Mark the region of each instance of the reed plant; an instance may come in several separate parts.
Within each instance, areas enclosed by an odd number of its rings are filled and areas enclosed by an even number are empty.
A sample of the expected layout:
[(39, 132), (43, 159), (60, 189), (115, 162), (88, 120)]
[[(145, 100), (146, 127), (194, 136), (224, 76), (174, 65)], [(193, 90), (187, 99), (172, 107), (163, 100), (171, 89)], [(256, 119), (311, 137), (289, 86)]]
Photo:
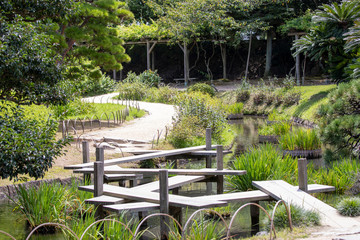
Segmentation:
[(189, 240), (205, 240), (222, 239), (225, 233), (226, 235), (225, 228), (220, 224), (222, 223), (218, 220), (206, 220), (203, 218), (199, 220), (193, 220), (193, 221), (187, 232), (185, 234), (184, 238), (181, 238), (181, 234), (177, 231), (171, 231), (169, 235), (169, 240), (178, 240), (182, 239)]
[(228, 106), (227, 108), (227, 112), (230, 114), (241, 114), (243, 112), (243, 108), (244, 104), (240, 102), (239, 103), (235, 103)]
[(288, 133), (281, 136), (279, 140), (280, 146), (281, 146), (283, 150), (314, 150), (319, 149), (321, 148), (321, 144), (320, 139), (315, 130), (311, 129), (302, 129), (300, 128), (296, 130), (289, 132)]
[(290, 156), (289, 155), (283, 156), (282, 152), (277, 149), (273, 144), (264, 144), (257, 147), (253, 147), (249, 149), (243, 154), (237, 157), (230, 165), (230, 169), (237, 170), (245, 170), (248, 172), (244, 175), (238, 176), (227, 176), (227, 184), (231, 191), (244, 191), (253, 190), (252, 181), (269, 180), (281, 179), (293, 184), (296, 180), (297, 172), (297, 161)]
[(267, 135), (265, 136), (273, 135), (280, 136), (286, 134), (290, 132), (292, 128), (292, 124), (289, 122), (284, 121), (280, 121), (270, 125), (264, 125), (259, 128), (259, 135)]
[(309, 183), (315, 183), (327, 185), (334, 186), (336, 190), (335, 190), (337, 194), (342, 194), (351, 187), (353, 186), (356, 181), (358, 172), (360, 171), (360, 164), (358, 160), (352, 159), (342, 159), (331, 163), (325, 168), (316, 169), (312, 164), (308, 164), (308, 175)]
[(66, 199), (66, 188), (60, 185), (61, 184), (42, 184), (37, 187), (24, 188), (26, 187), (20, 185), (16, 187), (16, 191), (18, 198), (11, 200), (17, 205), (16, 210), (18, 210), (24, 215), (28, 222), (31, 229), (43, 223), (49, 222), (53, 222), (57, 223), (61, 222), (64, 217), (64, 211)]

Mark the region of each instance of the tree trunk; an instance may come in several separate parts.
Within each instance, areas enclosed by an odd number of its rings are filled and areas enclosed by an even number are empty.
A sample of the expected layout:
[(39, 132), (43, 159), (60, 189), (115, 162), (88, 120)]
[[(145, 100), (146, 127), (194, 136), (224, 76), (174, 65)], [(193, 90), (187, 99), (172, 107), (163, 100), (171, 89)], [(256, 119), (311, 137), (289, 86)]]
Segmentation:
[(272, 53), (272, 32), (273, 31), (269, 30), (267, 32), (267, 41), (266, 58), (266, 64), (265, 68), (264, 77), (265, 77), (269, 76), (271, 67)]
[(248, 72), (250, 57), (251, 52), (252, 38), (252, 33), (250, 33), (249, 45), (248, 52), (246, 67), (245, 74), (245, 80), (247, 80)]
[[(300, 55), (298, 55), (300, 54), (296, 55), (296, 80), (297, 86), (300, 86), (300, 77), (301, 79), (300, 72)], [(299, 35), (297, 33), (295, 36), (295, 40), (298, 40), (299, 39)]]
[(223, 66), (223, 79), (226, 79), (227, 77), (227, 72), (226, 63), (227, 65), (226, 59), (227, 61), (226, 56), (227, 58), (226, 51), (226, 45), (224, 45), (220, 43), (221, 54)]

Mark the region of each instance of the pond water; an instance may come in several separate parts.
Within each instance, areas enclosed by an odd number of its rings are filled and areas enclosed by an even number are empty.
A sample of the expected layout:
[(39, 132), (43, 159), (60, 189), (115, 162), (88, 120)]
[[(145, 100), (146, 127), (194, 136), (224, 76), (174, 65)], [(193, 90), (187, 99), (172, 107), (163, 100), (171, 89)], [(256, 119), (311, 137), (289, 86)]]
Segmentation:
[[(259, 126), (266, 123), (266, 119), (262, 117), (245, 117), (244, 119), (237, 121), (232, 121), (232, 126), (237, 136), (234, 143), (235, 155), (240, 153), (252, 146), (258, 144), (258, 137), (257, 130)], [(20, 213), (16, 211), (13, 211), (14, 205), (8, 202), (0, 202), (0, 229), (13, 235), (17, 240), (25, 239), (29, 232), (26, 225), (26, 221)], [(216, 194), (216, 183), (211, 184), (211, 189), (207, 188), (206, 183), (193, 183), (182, 187), (179, 191), (179, 195), (190, 196), (199, 196), (203, 195)], [(250, 209), (248, 206), (237, 218), (233, 226), (234, 232), (243, 236), (250, 236)], [(44, 239), (60, 240), (65, 239), (60, 232), (59, 234), (49, 236), (45, 235), (35, 235), (30, 239), (35, 240), (46, 240)], [(192, 160), (185, 163), (182, 167), (195, 168), (205, 168), (205, 160), (196, 161)], [(241, 205), (245, 204), (240, 202), (241, 203), (231, 204), (226, 210), (233, 214)], [(185, 221), (195, 210), (196, 209), (189, 209), (184, 211), (183, 218)], [(225, 157), (225, 166), (235, 156), (231, 154)], [(158, 221), (154, 220), (153, 225), (150, 221), (149, 225), (158, 226)], [(10, 240), (0, 233), (0, 239)], [(214, 167), (216, 167), (216, 162), (213, 161)], [(264, 206), (268, 204), (264, 202), (262, 203)], [(260, 218), (262, 220), (262, 212)]]

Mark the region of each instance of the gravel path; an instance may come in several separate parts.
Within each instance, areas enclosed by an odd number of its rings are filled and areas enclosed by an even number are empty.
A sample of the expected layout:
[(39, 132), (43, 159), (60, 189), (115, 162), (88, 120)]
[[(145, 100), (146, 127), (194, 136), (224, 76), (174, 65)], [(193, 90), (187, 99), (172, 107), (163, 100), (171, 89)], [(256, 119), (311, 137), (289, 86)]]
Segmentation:
[[(172, 119), (175, 115), (175, 110), (173, 105), (170, 105), (158, 103), (138, 102), (141, 110), (142, 109), (149, 113), (143, 117), (129, 122), (119, 127), (115, 128), (105, 129), (92, 131), (81, 136), (82, 139), (89, 139), (93, 140), (106, 139), (116, 140), (117, 142), (132, 143), (148, 143), (157, 138), (159, 132), (162, 139), (165, 135), (166, 127), (170, 127), (172, 123)], [(111, 99), (118, 94), (116, 93), (108, 94), (99, 96), (91, 97), (82, 100), (92, 102), (99, 103), (105, 103), (107, 102), (112, 103), (116, 103), (117, 101)]]

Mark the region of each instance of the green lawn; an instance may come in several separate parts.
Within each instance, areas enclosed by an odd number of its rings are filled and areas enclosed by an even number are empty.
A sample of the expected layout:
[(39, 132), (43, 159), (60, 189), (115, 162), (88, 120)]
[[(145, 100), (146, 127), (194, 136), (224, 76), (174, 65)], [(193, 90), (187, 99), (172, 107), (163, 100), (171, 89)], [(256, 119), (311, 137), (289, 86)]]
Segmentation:
[(288, 115), (299, 117), (313, 121), (315, 120), (315, 116), (317, 108), (322, 104), (326, 103), (328, 100), (327, 96), (330, 92), (336, 88), (336, 85), (318, 85), (314, 86), (307, 86), (295, 87), (301, 91), (301, 99), (299, 104), (283, 110)]

